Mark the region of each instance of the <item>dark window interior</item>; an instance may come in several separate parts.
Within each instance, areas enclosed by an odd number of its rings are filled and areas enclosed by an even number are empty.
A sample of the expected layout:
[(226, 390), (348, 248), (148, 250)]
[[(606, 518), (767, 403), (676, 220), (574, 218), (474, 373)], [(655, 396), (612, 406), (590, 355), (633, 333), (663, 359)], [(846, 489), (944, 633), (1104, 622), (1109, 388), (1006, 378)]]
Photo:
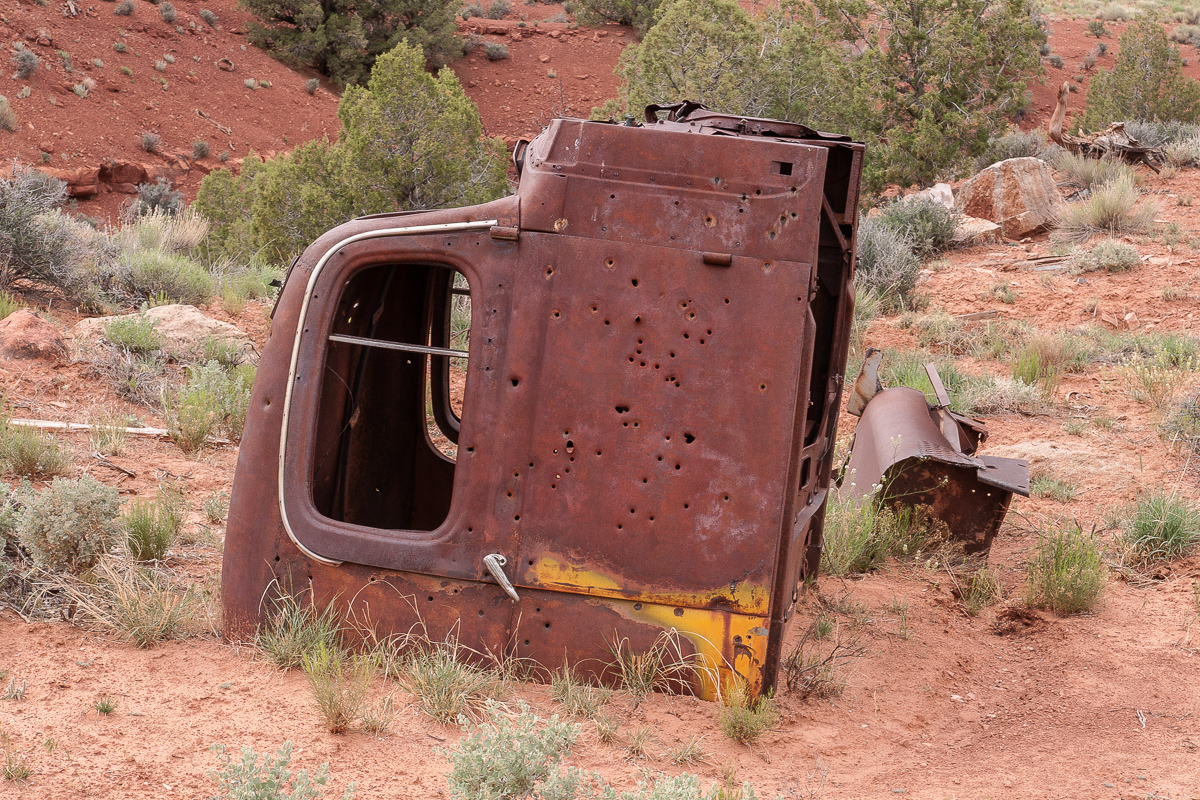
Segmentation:
[(352, 275), (344, 284), (329, 338), (319, 407), (312, 484), (316, 510), (329, 518), (367, 527), (430, 531), (441, 525), (450, 510), (470, 327), (470, 297), (465, 278), (450, 267), (433, 264), (371, 266)]

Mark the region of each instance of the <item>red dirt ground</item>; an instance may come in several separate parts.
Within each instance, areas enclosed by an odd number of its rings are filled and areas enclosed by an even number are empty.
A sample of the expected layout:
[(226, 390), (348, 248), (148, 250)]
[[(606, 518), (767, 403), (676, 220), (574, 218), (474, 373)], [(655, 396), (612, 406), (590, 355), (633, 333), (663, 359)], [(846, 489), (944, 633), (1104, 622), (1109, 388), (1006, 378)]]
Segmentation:
[[(991, 447), (1042, 440), (1096, 452), (1104, 463), (1077, 464), (1081, 492), (1069, 503), (1018, 497), (990, 556), (1004, 585), (1006, 602), (972, 619), (958, 607), (947, 572), (918, 563), (894, 562), (878, 573), (850, 581), (824, 577), (797, 617), (792, 643), (818, 612), (818, 596), (839, 607), (839, 624), (868, 648), (846, 671), (847, 690), (837, 698), (803, 701), (783, 690), (780, 723), (753, 747), (734, 745), (719, 731), (714, 704), (657, 695), (639, 705), (619, 696), (607, 710), (622, 723), (616, 744), (603, 745), (588, 721), (568, 763), (599, 771), (623, 789), (658, 771), (700, 773), (706, 785), (734, 774), (766, 796), (968, 798), (1200, 798), (1200, 734), (1193, 587), (1200, 575), (1200, 559), (1192, 556), (1135, 585), (1113, 577), (1096, 611), (1064, 619), (1020, 605), (1024, 566), (1040, 525), (1071, 518), (1103, 530), (1105, 510), (1161, 485), (1195, 498), (1198, 480), (1190, 462), (1158, 438), (1155, 413), (1131, 400), (1113, 371), (1095, 367), (1065, 380), (1054, 407), (1044, 414), (988, 417)], [(145, 650), (59, 622), (24, 623), (12, 610), (0, 609), (0, 667), (28, 685), (24, 702), (0, 701), (0, 726), (35, 772), (24, 785), (0, 781), (0, 798), (202, 798), (215, 791), (204, 772), (215, 765), (210, 743), (269, 750), (290, 739), (296, 767), (330, 762), (336, 791), (354, 780), (363, 798), (446, 797), (446, 762), (434, 749), (454, 744), (460, 733), (423, 717), (396, 686), (377, 682), (375, 692), (395, 691), (402, 710), (387, 736), (325, 734), (303, 674), (277, 671), (247, 648), (221, 643), (202, 614), (190, 639)], [(135, 147), (141, 130), (159, 131), (169, 153), (186, 152), (197, 137), (209, 140), (214, 155), (281, 150), (310, 136), (336, 133), (336, 97), (324, 88), (309, 98), (298, 75), (242, 42), (246, 16), (226, 0), (176, 3), (184, 27), (205, 6), (219, 15), (223, 31), (179, 35), (140, 1), (132, 18), (114, 17), (109, 3), (95, 3), (96, 17), (63, 18), (57, 4), (4, 6), (0, 30), (9, 39), (49, 29), (54, 45), (34, 47), (53, 68), (29, 82), (34, 95), (15, 104), (23, 126), (16, 136), (0, 133), (0, 155), (36, 162), (41, 142), (52, 143), (56, 169), (116, 158), (155, 160)], [(1133, 242), (1147, 259), (1131, 273), (1073, 275), (1005, 269), (998, 265), (1049, 250), (1044, 236), (1026, 244), (993, 244), (956, 251), (920, 288), (952, 314), (991, 309), (1050, 331), (1110, 314), (1137, 328), (1196, 333), (1195, 299), (1163, 301), (1163, 286), (1192, 287), (1200, 257), (1186, 242), (1200, 233), (1189, 199), (1200, 196), (1200, 171), (1185, 170), (1167, 179), (1146, 174), (1144, 186), (1161, 207), (1157, 218), (1185, 229), (1176, 251), (1142, 237)], [(493, 135), (528, 136), (556, 112), (582, 113), (617, 91), (612, 68), (632, 32), (609, 29), (507, 39), (511, 59), (488, 63), (479, 51), (454, 65)], [(164, 480), (181, 480), (192, 508), (184, 527), (193, 541), (173, 549), (166, 567), (212, 602), (219, 591), (220, 531), (200, 514), (203, 498), (231, 486), (237, 448), (216, 446), (191, 459), (166, 442), (138, 438), (114, 462), (138, 474), (131, 479), (90, 459), (84, 434), (67, 434), (78, 469), (135, 496), (150, 496)], [(6, 412), (16, 416), (84, 422), (101, 407), (161, 426), (156, 413), (121, 401), (100, 378), (85, 354), (56, 368), (29, 362), (0, 362)], [(1093, 45), (1084, 22), (1053, 21), (1053, 47), (1072, 68)], [(217, 305), (204, 310), (265, 340), (269, 307), (254, 301), (233, 317)], [(874, 346), (914, 343), (893, 316), (874, 323), (866, 340)], [(1062, 74), (1049, 68), (1045, 86), (1034, 84), (1035, 124), (1043, 124)], [(559, 709), (544, 686), (520, 685), (511, 693), (548, 716)], [(706, 757), (690, 767), (672, 764), (667, 751), (699, 735)], [(1067, 435), (1063, 423), (1102, 414), (1120, 421), (1120, 430), (1086, 425), (1081, 436)], [(654, 733), (646, 755), (634, 758), (625, 747), (629, 735), (645, 725)], [(28, 298), (66, 329), (77, 316), (33, 294)], [(173, 51), (166, 92), (150, 81), (153, 61)], [(79, 74), (106, 81), (86, 100), (69, 91)], [(996, 282), (1010, 281), (1019, 298), (1006, 306), (988, 292)], [(87, 213), (112, 214), (120, 196), (81, 205)], [(117, 699), (116, 713), (101, 718), (92, 706), (103, 693)], [(517, 13), (548, 19), (560, 6), (518, 6)], [(54, 50), (68, 49), (78, 71), (65, 75)], [(1006, 365), (963, 359), (964, 369), (1003, 371)], [(241, 82), (250, 75), (271, 81), (273, 87), (250, 92)], [(126, 29), (130, 53), (111, 51), (119, 28)], [(196, 107), (235, 130), (222, 138)], [(0, 92), (13, 99), (20, 86), (3, 73)], [(200, 179), (195, 168), (179, 183), (190, 196)], [(232, 57), (236, 73), (220, 72), (212, 61)], [(135, 83), (116, 71), (122, 63), (133, 67)], [(104, 69), (83, 67), (98, 56)]]

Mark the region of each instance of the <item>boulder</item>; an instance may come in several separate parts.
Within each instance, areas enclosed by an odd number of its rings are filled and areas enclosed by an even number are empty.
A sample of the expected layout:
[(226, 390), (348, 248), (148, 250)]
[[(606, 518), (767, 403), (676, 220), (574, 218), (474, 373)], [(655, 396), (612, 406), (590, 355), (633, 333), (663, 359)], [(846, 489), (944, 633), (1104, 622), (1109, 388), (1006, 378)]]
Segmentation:
[(959, 218), (959, 226), (953, 238), (954, 244), (967, 245), (1000, 241), (1002, 237), (1001, 227), (997, 224), (988, 220), (965, 216)]
[(21, 309), (0, 320), (0, 357), (8, 359), (31, 360), (35, 359), (56, 362), (64, 362), (69, 360), (69, 354), (62, 335), (54, 325), (29, 309)]
[(991, 221), (1001, 226), (1005, 237), (1017, 239), (1047, 230), (1054, 223), (1061, 200), (1049, 167), (1038, 158), (1024, 157), (999, 162), (985, 169), (962, 184), (957, 190), (957, 205), (962, 214)]
[[(155, 324), (156, 329), (167, 341), (167, 349), (176, 352), (187, 352), (193, 350), (208, 338), (239, 344), (244, 350), (252, 351), (252, 343), (249, 336), (231, 324), (209, 318), (192, 305), (173, 304), (148, 309), (145, 313)], [(78, 343), (101, 340), (107, 322), (118, 317), (96, 317), (81, 320), (70, 330)], [(121, 317), (135, 317), (139, 314), (129, 314)]]
[(952, 187), (948, 184), (944, 183), (937, 183), (932, 187), (906, 196), (902, 198), (901, 202), (910, 202), (914, 200), (929, 200), (943, 206), (948, 209), (954, 209), (955, 203)]

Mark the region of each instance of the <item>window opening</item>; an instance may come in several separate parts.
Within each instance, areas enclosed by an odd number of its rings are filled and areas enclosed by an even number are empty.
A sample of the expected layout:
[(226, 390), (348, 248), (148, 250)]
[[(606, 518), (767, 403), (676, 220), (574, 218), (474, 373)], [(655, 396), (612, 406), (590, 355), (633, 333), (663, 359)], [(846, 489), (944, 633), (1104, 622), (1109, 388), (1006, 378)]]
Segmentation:
[(378, 265), (356, 272), (344, 283), (328, 342), (318, 418), (312, 480), (314, 505), (322, 515), (343, 522), (384, 529), (435, 530), (450, 511), (468, 361), (471, 303), (466, 277), (446, 265)]

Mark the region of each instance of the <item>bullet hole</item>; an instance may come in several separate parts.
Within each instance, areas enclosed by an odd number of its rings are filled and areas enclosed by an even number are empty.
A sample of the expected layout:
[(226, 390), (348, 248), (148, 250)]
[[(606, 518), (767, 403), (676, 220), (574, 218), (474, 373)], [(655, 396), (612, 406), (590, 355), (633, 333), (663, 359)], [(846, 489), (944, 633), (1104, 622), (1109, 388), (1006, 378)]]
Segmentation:
[(634, 278), (632, 279), (631, 280), (631, 284), (634, 288), (638, 287), (639, 283), (638, 279)]
[(686, 444), (690, 444), (694, 442), (696, 437), (689, 433), (684, 433), (684, 439)]
[(511, 380), (511, 384), (514, 388), (518, 386), (519, 384), (519, 379), (517, 378), (512, 378)]
[(615, 407), (616, 413), (621, 414), (628, 413), (630, 410), (628, 406), (623, 406), (619, 405)]

